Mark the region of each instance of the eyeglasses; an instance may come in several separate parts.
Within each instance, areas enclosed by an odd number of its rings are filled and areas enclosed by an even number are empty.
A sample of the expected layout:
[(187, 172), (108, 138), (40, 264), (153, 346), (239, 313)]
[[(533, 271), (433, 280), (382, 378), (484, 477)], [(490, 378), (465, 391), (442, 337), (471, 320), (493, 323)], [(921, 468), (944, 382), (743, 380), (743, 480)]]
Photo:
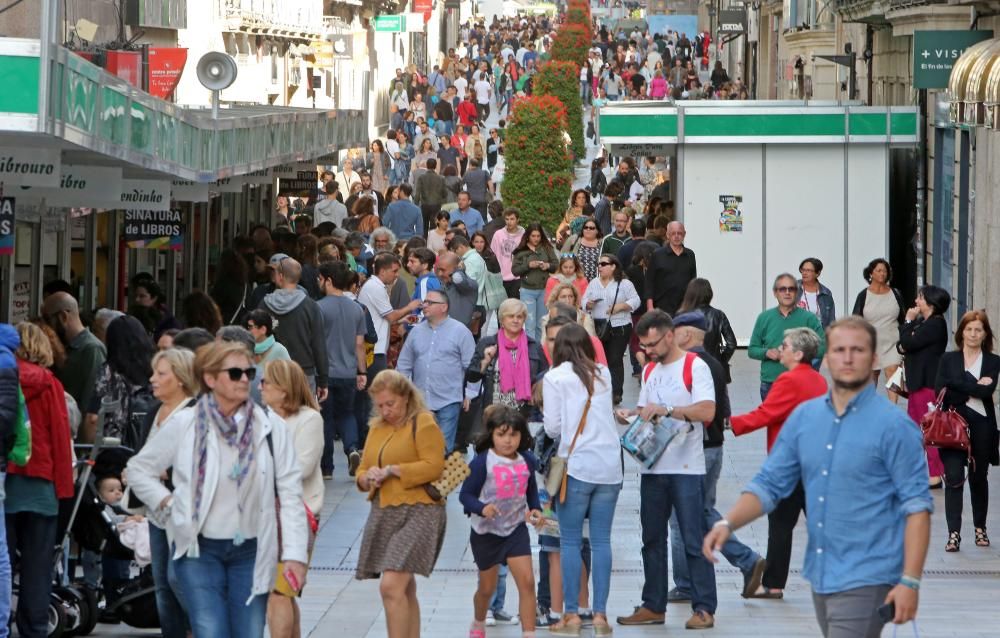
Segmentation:
[(602, 267), (605, 266), (612, 266), (615, 264), (612, 262), (605, 262), (603, 261), (598, 263), (598, 265)]
[(441, 301), (427, 300), (423, 300), (421, 305), (447, 305), (446, 302)]
[(583, 230), (597, 230), (597, 227), (595, 226), (589, 225), (585, 225), (584, 227), (583, 225)]
[(667, 334), (665, 331), (664, 334), (659, 337), (655, 342), (647, 344), (639, 343), (639, 347), (644, 350), (649, 350), (654, 348), (660, 344)]
[(775, 292), (783, 294), (797, 293), (797, 287), (774, 287)]
[(240, 381), (245, 374), (248, 381), (253, 381), (256, 376), (256, 368), (253, 367), (245, 368), (232, 367), (221, 371), (227, 373), (231, 381), (236, 382)]

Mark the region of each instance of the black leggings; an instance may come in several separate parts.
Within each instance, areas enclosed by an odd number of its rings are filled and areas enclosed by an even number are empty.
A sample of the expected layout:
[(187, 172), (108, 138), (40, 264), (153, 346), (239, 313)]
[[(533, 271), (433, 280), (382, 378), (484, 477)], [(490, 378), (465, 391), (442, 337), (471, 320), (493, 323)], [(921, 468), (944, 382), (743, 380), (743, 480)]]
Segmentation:
[(629, 343), (632, 329), (631, 325), (615, 327), (607, 326), (605, 334), (601, 341), (604, 347), (612, 382), (612, 393), (614, 397), (620, 397), (623, 393), (624, 369), (624, 355)]
[[(987, 475), (991, 453), (996, 447), (996, 425), (987, 418), (966, 409), (960, 409), (960, 414), (969, 422), (972, 453), (974, 465), (968, 472), (974, 527), (985, 529), (987, 519), (989, 491)], [(940, 457), (945, 469), (945, 503), (946, 519), (949, 532), (961, 532), (962, 515), (964, 502), (964, 485), (966, 478), (967, 455), (964, 451), (951, 449), (939, 449)]]

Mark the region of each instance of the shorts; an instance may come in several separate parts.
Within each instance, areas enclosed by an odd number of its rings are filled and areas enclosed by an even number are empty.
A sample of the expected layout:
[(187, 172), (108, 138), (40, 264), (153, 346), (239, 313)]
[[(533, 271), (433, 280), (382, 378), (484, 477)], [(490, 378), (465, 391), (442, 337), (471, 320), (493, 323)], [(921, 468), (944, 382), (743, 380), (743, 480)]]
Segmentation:
[(474, 530), (470, 530), (470, 545), (474, 560), (480, 571), (485, 571), (496, 565), (506, 565), (509, 557), (532, 556), (530, 538), (526, 523), (521, 523), (507, 536), (500, 536), (493, 534), (479, 534)]

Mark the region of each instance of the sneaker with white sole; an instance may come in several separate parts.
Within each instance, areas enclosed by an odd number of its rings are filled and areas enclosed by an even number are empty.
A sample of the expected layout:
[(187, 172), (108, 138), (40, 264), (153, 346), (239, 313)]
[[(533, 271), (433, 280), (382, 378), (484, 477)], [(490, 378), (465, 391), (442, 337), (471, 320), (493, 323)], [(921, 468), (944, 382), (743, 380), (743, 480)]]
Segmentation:
[(501, 610), (489, 610), (487, 613), (486, 621), (486, 626), (509, 625), (518, 624), (519, 620), (517, 615), (512, 616)]

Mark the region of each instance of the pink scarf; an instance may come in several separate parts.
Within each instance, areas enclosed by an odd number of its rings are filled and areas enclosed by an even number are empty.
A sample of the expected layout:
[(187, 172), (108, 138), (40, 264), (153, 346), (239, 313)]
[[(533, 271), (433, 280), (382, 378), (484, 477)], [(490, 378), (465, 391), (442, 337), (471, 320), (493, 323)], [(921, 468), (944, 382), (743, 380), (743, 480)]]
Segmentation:
[[(514, 389), (516, 400), (521, 401), (529, 401), (531, 397), (531, 382), (530, 365), (526, 332), (522, 331), (516, 341), (511, 341), (502, 329), (497, 334), (499, 379), (501, 392), (506, 393)], [(516, 350), (516, 359), (512, 360), (510, 350)]]

